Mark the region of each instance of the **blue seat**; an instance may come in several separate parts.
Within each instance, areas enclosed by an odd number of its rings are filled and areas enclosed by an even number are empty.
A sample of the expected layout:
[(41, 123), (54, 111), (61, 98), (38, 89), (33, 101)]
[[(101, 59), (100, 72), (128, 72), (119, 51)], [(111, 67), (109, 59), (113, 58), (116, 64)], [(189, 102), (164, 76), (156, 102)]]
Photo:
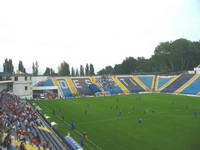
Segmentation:
[(168, 81), (172, 79), (172, 77), (159, 77), (158, 85), (157, 88), (160, 88), (168, 82)]
[(121, 90), (122, 89), (117, 86), (113, 86), (111, 87), (110, 88), (110, 93), (112, 94), (116, 94), (123, 93), (123, 91)]
[(140, 84), (139, 86), (136, 81), (135, 82), (131, 76), (126, 76), (128, 77), (118, 77), (118, 78), (120, 81), (129, 91), (131, 93), (143, 92), (144, 90), (141, 86), (140, 88)]
[(99, 88), (94, 84), (91, 84), (88, 86), (90, 90), (94, 93), (99, 92), (101, 92)]
[(93, 95), (94, 94), (93, 91), (92, 92), (90, 88), (89, 90), (89, 85), (92, 84), (91, 80), (87, 77), (81, 78), (77, 77), (73, 77), (72, 80), (73, 84), (74, 82), (75, 87), (80, 95)]
[(144, 75), (146, 76), (138, 76), (138, 77), (150, 90), (152, 87), (153, 76), (151, 75), (152, 76), (148, 75)]
[(72, 94), (65, 80), (66, 79), (58, 79), (59, 83), (60, 86), (65, 98), (72, 97)]
[(191, 79), (194, 75), (195, 74), (183, 74), (173, 82), (171, 84), (161, 91), (162, 92), (173, 93), (174, 92), (184, 84)]
[(197, 78), (193, 83), (184, 89), (181, 93), (186, 94), (197, 95), (200, 91), (200, 78)]
[(109, 77), (99, 78), (97, 78), (97, 80), (100, 84), (104, 90), (104, 91), (108, 92), (112, 94), (115, 94), (124, 93), (120, 87), (116, 84), (110, 76)]

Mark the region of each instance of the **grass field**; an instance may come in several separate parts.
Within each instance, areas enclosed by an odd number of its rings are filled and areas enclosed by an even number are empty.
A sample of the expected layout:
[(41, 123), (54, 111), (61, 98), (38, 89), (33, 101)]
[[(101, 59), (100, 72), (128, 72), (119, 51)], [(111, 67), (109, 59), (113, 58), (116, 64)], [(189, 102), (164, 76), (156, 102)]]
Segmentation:
[[(174, 95), (158, 94), (136, 94), (132, 95), (90, 98), (81, 98), (70, 100), (49, 100), (33, 101), (41, 107), (44, 113), (50, 116), (50, 121), (54, 121), (59, 124), (56, 127), (64, 137), (66, 135), (70, 128), (67, 123), (76, 121), (77, 127), (75, 131), (71, 132), (71, 136), (79, 142), (80, 134), (85, 129), (88, 133), (88, 137), (87, 144), (84, 148), (88, 150), (92, 149), (115, 150), (195, 150), (200, 149), (200, 99), (195, 97), (178, 96)], [(52, 115), (53, 109), (56, 113), (56, 115)], [(141, 124), (137, 121), (141, 118), (142, 122)], [(61, 119), (64, 115), (64, 121)]]

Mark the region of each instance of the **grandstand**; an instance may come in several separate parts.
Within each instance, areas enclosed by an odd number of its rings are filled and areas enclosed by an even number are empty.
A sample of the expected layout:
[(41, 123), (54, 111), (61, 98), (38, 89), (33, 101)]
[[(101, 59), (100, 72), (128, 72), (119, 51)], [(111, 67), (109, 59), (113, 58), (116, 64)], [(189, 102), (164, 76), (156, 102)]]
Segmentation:
[[(74, 77), (57, 77), (39, 76), (35, 77), (30, 75), (24, 74), (25, 75), (19, 74), (12, 75), (4, 74), (0, 74), (0, 92), (4, 94), (7, 93), (14, 95), (22, 99), (60, 99), (58, 98), (66, 99), (80, 97), (94, 96), (117, 95), (126, 95), (136, 93), (154, 92), (167, 93), (200, 96), (200, 74), (188, 73), (181, 73), (183, 74), (171, 75), (167, 76), (167, 75), (119, 75), (94, 76)], [(53, 149), (68, 149), (69, 147), (73, 147), (74, 140), (69, 136), (64, 139), (57, 131), (57, 130), (52, 127), (50, 122), (46, 119), (44, 114), (37, 109), (37, 115), (39, 119), (36, 118), (35, 125), (30, 127), (30, 130), (34, 133), (26, 138), (27, 143), (24, 146), (32, 150), (36, 149), (39, 145), (32, 145), (30, 144), (32, 140), (33, 136), (39, 135), (41, 139), (48, 141)], [(16, 138), (12, 141), (19, 146), (21, 142)], [(35, 109), (33, 105), (26, 103), (25, 104), (33, 109)], [(11, 135), (5, 133), (4, 138)], [(1, 98), (1, 102), (6, 100)], [(23, 101), (20, 105), (24, 106)]]
[(97, 92), (99, 93), (104, 92), (109, 93), (112, 95), (124, 94), (128, 94), (142, 92), (154, 92), (171, 93), (180, 94), (180, 93), (196, 95), (200, 92), (198, 87), (194, 86), (199, 84), (199, 75), (191, 73), (184, 73), (171, 76), (163, 75), (165, 76), (159, 75), (119, 75), (111, 76), (113, 75), (101, 76), (95, 76), (73, 77), (52, 77), (44, 76), (36, 77), (28, 75), (12, 75), (8, 77), (10, 78), (5, 78), (6, 75), (1, 75), (0, 90), (7, 90), (17, 96), (28, 99), (35, 98), (72, 98), (78, 96), (94, 96)]
[[(61, 136), (56, 133), (51, 126), (51, 125), (40, 113), (33, 105), (25, 101), (20, 100), (17, 96), (9, 94), (5, 91), (1, 91), (0, 94), (0, 106), (1, 104), (0, 113), (0, 137), (1, 141), (4, 141), (3, 147), (9, 149), (15, 149), (20, 146), (20, 150), (23, 148), (25, 150), (38, 150), (38, 148), (43, 149), (67, 150), (69, 149), (65, 140), (63, 140)], [(1, 142), (0, 144), (0, 148), (2, 148)]]
[[(189, 92), (189, 88), (191, 84), (193, 85), (198, 84), (199, 80), (198, 81), (199, 77), (198, 75), (191, 74), (185, 73), (187, 74), (182, 74), (171, 76), (167, 76), (143, 75), (139, 75), (135, 76), (131, 75), (120, 76), (107, 76), (85, 77), (66, 77), (69, 79), (61, 79), (64, 77), (57, 77), (58, 82), (59, 80), (57, 87), (59, 87), (58, 89), (58, 93), (64, 93), (59, 95), (61, 96), (59, 97), (65, 98), (69, 98), (75, 96), (88, 96), (95, 95), (95, 93), (104, 91), (114, 95), (119, 94), (126, 94), (142, 92), (149, 92), (156, 91), (154, 92), (172, 93), (176, 93), (193, 94), (195, 95), (199, 93), (199, 89), (195, 92)], [(45, 84), (49, 84), (50, 80), (47, 80)], [(53, 86), (56, 86), (55, 82)], [(188, 87), (187, 89), (186, 91), (186, 87)]]
[(72, 95), (71, 90), (70, 92), (69, 85), (67, 83), (65, 78), (57, 78), (59, 79), (55, 79), (53, 80), (57, 80), (58, 85), (57, 86), (59, 87), (61, 94), (62, 92), (62, 97), (65, 98), (73, 96)]
[(117, 94), (124, 93), (123, 91), (119, 86), (113, 79), (112, 76), (104, 76), (100, 77), (96, 77), (96, 79), (98, 83), (103, 89), (103, 90), (111, 93), (112, 94)]
[(131, 77), (133, 76), (118, 76), (118, 78), (123, 85), (128, 89), (129, 93), (133, 93), (144, 92), (145, 90)]
[(183, 88), (185, 89), (182, 89), (181, 93), (186, 94), (195, 95), (199, 95), (200, 91), (200, 74), (198, 74), (194, 76), (196, 78), (192, 78), (192, 80), (187, 82), (187, 85)]
[(181, 75), (180, 75), (170, 84), (161, 91), (162, 92), (169, 93), (173, 93), (184, 84), (191, 79), (194, 75), (195, 74), (183, 74)]
[(77, 77), (73, 77), (72, 79), (71, 77), (73, 84), (74, 82), (74, 85), (80, 95), (84, 95), (82, 94), (87, 95), (93, 95), (93, 93), (89, 87), (89, 85), (93, 84), (92, 83), (91, 80), (87, 77), (79, 77), (81, 78)]

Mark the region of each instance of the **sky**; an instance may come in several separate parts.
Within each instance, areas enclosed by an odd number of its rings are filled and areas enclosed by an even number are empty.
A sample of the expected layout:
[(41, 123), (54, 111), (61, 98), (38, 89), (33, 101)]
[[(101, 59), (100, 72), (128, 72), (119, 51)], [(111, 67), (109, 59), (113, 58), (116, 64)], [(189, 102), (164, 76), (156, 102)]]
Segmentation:
[(3, 71), (2, 66), (5, 58), (12, 58), (16, 70), (19, 60), (22, 60), (24, 65), (28, 72), (32, 72), (32, 63), (37, 60), (39, 64), (39, 72), (43, 73), (46, 67), (51, 67), (57, 71), (59, 64), (64, 61), (68, 62), (70, 66), (77, 68), (82, 64), (92, 63), (97, 71), (108, 65), (113, 66), (122, 62), (127, 57), (138, 57), (143, 56), (149, 59), (153, 53), (155, 48), (160, 42), (171, 41), (180, 38), (185, 38), (189, 40), (196, 41), (200, 41), (200, 0), (111, 0), (25, 0), (0, 0), (0, 71)]

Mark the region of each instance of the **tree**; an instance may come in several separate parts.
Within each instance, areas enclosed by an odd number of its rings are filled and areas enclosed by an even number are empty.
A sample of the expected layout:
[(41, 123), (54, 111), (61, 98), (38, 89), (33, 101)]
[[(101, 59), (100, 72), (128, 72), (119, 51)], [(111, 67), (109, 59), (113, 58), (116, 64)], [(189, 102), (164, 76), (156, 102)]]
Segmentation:
[(187, 56), (190, 57), (190, 66), (192, 67), (196, 66), (195, 67), (199, 64), (200, 64), (200, 58), (199, 60), (200, 56), (200, 41), (198, 42), (192, 42), (192, 45), (190, 46), (192, 46), (190, 50), (192, 50), (192, 52), (190, 53), (191, 54)]
[(9, 72), (9, 66), (7, 58), (6, 58), (4, 63), (3, 64), (3, 71), (5, 72)]
[(172, 72), (180, 72), (189, 70), (193, 70), (193, 68), (200, 64), (200, 41), (196, 42), (192, 42), (186, 39), (181, 38), (174, 41), (161, 42), (156, 48), (155, 47), (154, 54), (148, 59), (147, 59), (143, 57), (139, 57), (136, 59), (132, 57), (128, 57), (123, 60), (121, 64), (117, 64), (114, 66), (114, 70), (111, 66), (108, 66), (99, 71), (98, 74), (102, 75), (103, 74), (130, 74), (138, 72), (161, 72), (165, 73)]
[(20, 59), (18, 66), (18, 70), (21, 72), (26, 73), (26, 70), (23, 65), (23, 63)]
[(122, 65), (121, 64), (117, 64), (114, 66), (114, 70), (113, 73), (116, 74), (121, 74), (122, 70)]
[[(185, 39), (177, 39), (177, 40), (169, 42), (163, 42), (159, 44), (156, 48), (154, 52), (154, 54), (151, 58), (152, 62), (154, 62), (154, 69), (158, 70), (156, 71), (167, 72), (174, 72), (188, 70), (192, 69), (197, 65), (199, 64), (199, 60), (198, 62), (195, 56), (199, 57), (200, 56), (198, 52), (194, 49), (196, 49), (196, 46), (193, 45), (195, 43)], [(196, 42), (195, 45), (198, 43), (200, 42)], [(199, 48), (198, 51), (200, 50)]]
[(95, 75), (95, 72), (93, 64), (90, 64), (89, 71), (89, 75), (91, 76)]
[(150, 61), (149, 59), (145, 59), (144, 57), (138, 57), (137, 60), (136, 68), (136, 72), (151, 72)]
[(71, 76), (75, 76), (75, 71), (73, 67), (71, 69)]
[(114, 70), (112, 66), (106, 66), (105, 69), (100, 70), (98, 73), (100, 75), (110, 74), (114, 74)]
[(60, 65), (58, 69), (58, 74), (61, 76), (70, 76), (70, 69), (69, 64), (64, 61), (60, 64)]
[(9, 59), (9, 70), (12, 74), (14, 71), (14, 67), (12, 61), (12, 59)]
[(178, 39), (171, 43), (172, 52), (171, 55), (172, 60), (174, 64), (174, 66), (175, 66), (173, 71), (181, 71), (183, 70), (194, 69), (190, 67), (190, 61), (193, 60), (189, 57), (192, 52), (193, 54), (193, 50), (191, 50), (192, 46), (191, 47), (192, 42), (188, 40), (184, 39)]
[(122, 68), (120, 74), (131, 74), (135, 72), (136, 70), (137, 60), (135, 58), (131, 57), (127, 57), (122, 63), (121, 66)]
[(113, 74), (114, 72), (114, 70), (112, 66), (108, 66), (105, 68), (106, 74)]
[(4, 72), (13, 73), (14, 71), (14, 67), (12, 61), (12, 59), (9, 59), (9, 61), (6, 57), (4, 64), (3, 65), (3, 70)]
[(79, 72), (77, 68), (76, 71), (75, 75), (78, 76), (79, 76)]
[(39, 66), (37, 61), (34, 63), (33, 61), (32, 68), (32, 74), (35, 76), (39, 75), (38, 74), (38, 72)]
[(32, 75), (35, 75), (35, 65), (33, 61), (32, 68)]
[(46, 69), (44, 73), (42, 74), (45, 76), (53, 76), (57, 75), (53, 69), (48, 67), (46, 67)]
[(50, 76), (51, 72), (51, 69), (48, 67), (46, 67), (46, 69), (44, 73), (42, 74), (45, 76)]
[(85, 75), (88, 76), (89, 74), (89, 70), (90, 72), (89, 67), (89, 66), (90, 65), (86, 64), (85, 71)]
[(80, 67), (80, 76), (84, 76), (84, 68), (81, 64)]
[(39, 72), (39, 70), (38, 72), (39, 66), (39, 65), (37, 61), (36, 60), (35, 67), (35, 72), (37, 76)]

